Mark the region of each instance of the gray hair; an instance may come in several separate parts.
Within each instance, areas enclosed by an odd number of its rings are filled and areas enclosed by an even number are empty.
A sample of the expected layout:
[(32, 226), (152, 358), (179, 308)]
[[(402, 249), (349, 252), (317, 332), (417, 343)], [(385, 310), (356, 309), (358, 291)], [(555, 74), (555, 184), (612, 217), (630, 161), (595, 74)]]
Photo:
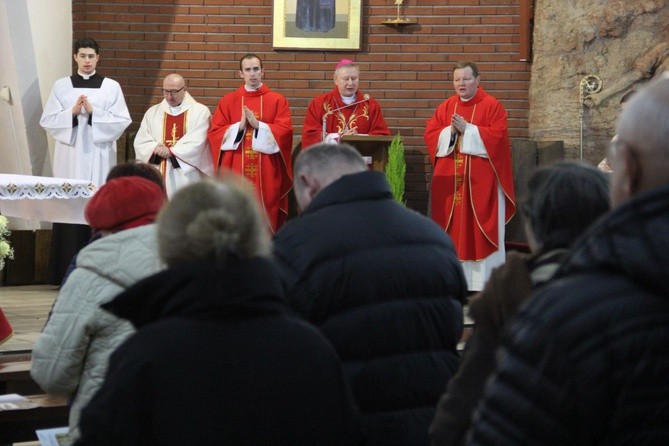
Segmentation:
[[(364, 160), (358, 151), (349, 145), (343, 144), (322, 143), (311, 146), (302, 151), (295, 160), (293, 179), (294, 192), (300, 208), (304, 209), (310, 201), (309, 195), (316, 194), (345, 175), (359, 173), (368, 170)], [(311, 194), (306, 194), (309, 188)]]
[(192, 184), (178, 191), (159, 215), (157, 222), (157, 231), (159, 255), (167, 265), (172, 266), (180, 263), (207, 260), (214, 262), (225, 262), (232, 258), (249, 258), (257, 256), (269, 257), (271, 250), (271, 240), (250, 183), (234, 174), (229, 174), (223, 179), (218, 181), (209, 179)]
[(358, 151), (348, 144), (341, 144), (323, 143), (311, 146), (301, 152), (296, 159), (294, 167), (294, 177), (301, 174), (335, 173), (339, 177), (345, 174), (356, 173), (368, 170), (366, 163)]
[(520, 204), (519, 209), (529, 224), (542, 252), (560, 248), (568, 248), (584, 231), (594, 221), (609, 210), (609, 180), (606, 174), (592, 166), (576, 162), (564, 161), (537, 169), (528, 180), (526, 197)]

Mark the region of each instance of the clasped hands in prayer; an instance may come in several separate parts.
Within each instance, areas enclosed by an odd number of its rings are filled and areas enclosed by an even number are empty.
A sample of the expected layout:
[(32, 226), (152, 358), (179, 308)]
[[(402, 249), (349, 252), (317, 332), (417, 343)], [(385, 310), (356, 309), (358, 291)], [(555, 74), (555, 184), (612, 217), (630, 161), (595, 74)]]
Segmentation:
[(250, 110), (247, 106), (243, 106), (241, 118), (239, 128), (241, 129), (245, 129), (247, 123), (255, 129), (259, 129), (259, 121), (255, 116), (252, 110)]
[(92, 114), (93, 107), (88, 101), (86, 95), (80, 95), (72, 109), (72, 114), (76, 116), (82, 112), (82, 107), (86, 114)]
[(163, 144), (158, 144), (155, 148), (153, 152), (155, 154), (165, 159), (169, 158), (171, 155), (170, 149), (168, 147)]
[(451, 122), (451, 126), (461, 134), (463, 134), (466, 128), (467, 122), (463, 117), (457, 114), (454, 114)]

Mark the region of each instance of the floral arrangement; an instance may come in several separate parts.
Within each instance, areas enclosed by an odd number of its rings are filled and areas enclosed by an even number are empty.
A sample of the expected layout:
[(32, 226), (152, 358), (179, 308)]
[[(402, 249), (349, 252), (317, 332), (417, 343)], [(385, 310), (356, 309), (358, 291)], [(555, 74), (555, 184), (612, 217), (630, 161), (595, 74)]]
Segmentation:
[(13, 259), (14, 257), (14, 252), (6, 238), (10, 233), (8, 226), (8, 219), (4, 216), (0, 215), (0, 271), (4, 268), (6, 258)]

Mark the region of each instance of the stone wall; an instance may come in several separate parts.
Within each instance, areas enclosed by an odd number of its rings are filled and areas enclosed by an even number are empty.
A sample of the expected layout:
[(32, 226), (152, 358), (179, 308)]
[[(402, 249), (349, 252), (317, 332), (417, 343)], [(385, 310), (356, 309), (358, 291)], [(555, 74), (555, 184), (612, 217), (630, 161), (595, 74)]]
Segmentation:
[(602, 91), (586, 100), (586, 105), (583, 109), (583, 159), (596, 164), (604, 155), (610, 139), (613, 135), (622, 95), (631, 88), (637, 88), (653, 76), (669, 68), (669, 8), (667, 0), (536, 0), (534, 12), (533, 60), (531, 72), (529, 134), (533, 140), (564, 140), (566, 158), (580, 158), (580, 83), (584, 76), (594, 74), (602, 80)]

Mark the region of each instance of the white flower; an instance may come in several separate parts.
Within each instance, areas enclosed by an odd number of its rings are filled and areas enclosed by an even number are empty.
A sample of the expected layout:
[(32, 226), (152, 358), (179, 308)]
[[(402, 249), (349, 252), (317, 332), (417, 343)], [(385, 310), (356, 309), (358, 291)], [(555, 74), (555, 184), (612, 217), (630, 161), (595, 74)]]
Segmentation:
[(9, 236), (10, 232), (8, 228), (8, 221), (6, 217), (0, 215), (0, 270), (4, 269), (5, 262), (5, 258), (13, 259), (14, 252), (9, 243), (5, 238), (5, 236)]
[(10, 246), (8, 242), (4, 240), (0, 240), (0, 257), (4, 258), (4, 257), (8, 256), (11, 250)]

